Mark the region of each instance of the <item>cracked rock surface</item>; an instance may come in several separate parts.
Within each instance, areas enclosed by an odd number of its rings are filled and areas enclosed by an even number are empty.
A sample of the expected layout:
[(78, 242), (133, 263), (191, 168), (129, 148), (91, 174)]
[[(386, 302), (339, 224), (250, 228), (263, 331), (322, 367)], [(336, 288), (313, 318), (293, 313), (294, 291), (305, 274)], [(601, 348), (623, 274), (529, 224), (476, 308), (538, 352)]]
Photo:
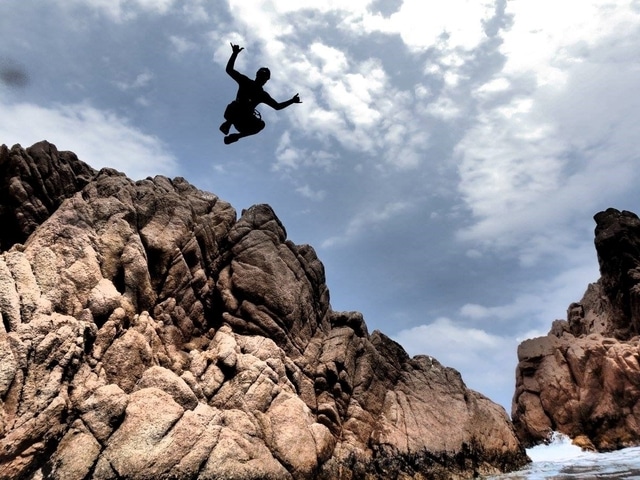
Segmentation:
[(256, 205), (238, 216), (230, 204), (177, 178), (156, 177), (134, 182), (111, 168), (95, 171), (70, 152), (58, 152), (54, 145), (42, 141), (29, 149), (0, 147), (0, 218), (2, 222), (0, 268), (0, 479), (293, 479), (462, 478), (520, 468), (528, 459), (503, 408), (465, 386), (458, 372), (427, 356), (409, 357), (402, 347), (377, 331), (370, 334), (360, 313), (332, 311), (323, 266), (312, 247), (289, 242), (285, 229), (269, 205)]
[(544, 441), (552, 430), (563, 432), (585, 448), (604, 451), (640, 445), (640, 220), (634, 213), (611, 208), (595, 215), (595, 242), (601, 276), (597, 282), (589, 285), (581, 301), (568, 306), (567, 320), (556, 320), (547, 336), (525, 341), (519, 346), (516, 389), (511, 413), (519, 436), (527, 446)]

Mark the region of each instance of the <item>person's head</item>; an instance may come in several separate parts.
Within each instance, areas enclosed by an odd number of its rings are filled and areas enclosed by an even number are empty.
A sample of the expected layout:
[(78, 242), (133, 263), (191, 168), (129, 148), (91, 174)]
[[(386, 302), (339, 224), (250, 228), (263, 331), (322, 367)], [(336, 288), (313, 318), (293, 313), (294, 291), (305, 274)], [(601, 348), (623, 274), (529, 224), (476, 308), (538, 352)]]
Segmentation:
[(270, 78), (270, 70), (265, 67), (261, 67), (256, 73), (256, 80), (260, 85), (264, 85)]

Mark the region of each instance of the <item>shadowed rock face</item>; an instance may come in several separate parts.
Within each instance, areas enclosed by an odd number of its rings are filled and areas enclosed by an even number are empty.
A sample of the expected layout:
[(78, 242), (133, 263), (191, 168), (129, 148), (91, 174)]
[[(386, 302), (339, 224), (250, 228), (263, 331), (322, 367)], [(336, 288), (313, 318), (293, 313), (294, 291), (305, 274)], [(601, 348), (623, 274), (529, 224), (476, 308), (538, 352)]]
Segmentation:
[(513, 403), (512, 416), (519, 436), (527, 446), (543, 441), (553, 429), (578, 439), (581, 444), (600, 450), (608, 450), (640, 444), (640, 256), (640, 219), (631, 212), (609, 209), (596, 215), (595, 244), (599, 260), (601, 276), (597, 283), (589, 285), (581, 301), (570, 305), (567, 320), (556, 320), (547, 336), (525, 341), (518, 348), (519, 363), (516, 374), (516, 390)]
[[(10, 152), (5, 145), (0, 146), (0, 226), (0, 251), (6, 251), (12, 244), (24, 242), (33, 231), (51, 215), (65, 199), (73, 195), (88, 183), (95, 173), (89, 166), (82, 162), (71, 152), (57, 152), (54, 146), (45, 142), (41, 142), (26, 150), (15, 149)], [(39, 160), (34, 163), (34, 157)]]
[(378, 331), (369, 333), (360, 313), (331, 311), (323, 266), (310, 246), (293, 244), (272, 209), (266, 205), (253, 206), (238, 219), (231, 205), (183, 180), (160, 177), (134, 182), (114, 170), (96, 171), (44, 141), (28, 149), (1, 147), (3, 250), (0, 256), (0, 478), (103, 479), (288, 479), (460, 478), (518, 468), (528, 460), (503, 409), (465, 386), (458, 372), (426, 356), (410, 358), (400, 346)]

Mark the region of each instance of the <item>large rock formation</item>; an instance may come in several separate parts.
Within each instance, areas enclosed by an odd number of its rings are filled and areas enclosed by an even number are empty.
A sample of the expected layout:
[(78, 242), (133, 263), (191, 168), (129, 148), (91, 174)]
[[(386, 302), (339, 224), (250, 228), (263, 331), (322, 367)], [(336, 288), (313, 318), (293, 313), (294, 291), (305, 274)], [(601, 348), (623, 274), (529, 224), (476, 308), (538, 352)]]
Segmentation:
[(184, 179), (152, 178), (134, 182), (112, 169), (94, 171), (70, 153), (60, 152), (44, 141), (28, 149), (3, 147), (0, 151), (1, 232), (0, 285), (0, 479), (288, 479), (461, 478), (519, 468), (528, 460), (503, 409), (475, 391), (467, 389), (458, 372), (427, 356), (409, 357), (400, 346), (378, 331), (369, 333), (360, 313), (331, 311), (323, 266), (310, 246), (293, 245), (272, 209), (266, 205), (253, 206), (238, 219), (231, 205), (188, 184)]
[(640, 220), (634, 213), (609, 209), (596, 215), (595, 243), (602, 277), (596, 283), (589, 285), (581, 301), (570, 305), (567, 320), (556, 320), (547, 336), (525, 341), (519, 346), (516, 388), (513, 404), (512, 415), (519, 436), (527, 446), (543, 441), (553, 429), (577, 439), (583, 445), (602, 450), (608, 450), (640, 444), (640, 267)]

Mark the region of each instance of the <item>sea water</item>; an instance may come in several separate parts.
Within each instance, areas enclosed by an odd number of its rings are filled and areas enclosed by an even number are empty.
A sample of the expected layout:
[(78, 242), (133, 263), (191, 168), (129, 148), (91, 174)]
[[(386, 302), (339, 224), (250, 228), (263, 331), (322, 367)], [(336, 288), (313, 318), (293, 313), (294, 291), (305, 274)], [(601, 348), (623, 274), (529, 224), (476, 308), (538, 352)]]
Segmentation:
[(634, 447), (606, 453), (585, 452), (578, 447), (571, 444), (571, 440), (561, 434), (554, 434), (552, 442), (548, 445), (539, 445), (526, 451), (533, 462), (522, 470), (502, 475), (487, 477), (487, 480), (500, 480), (504, 479), (517, 480), (541, 480), (545, 479), (562, 480), (593, 480), (597, 479), (618, 480), (640, 480), (640, 447)]

